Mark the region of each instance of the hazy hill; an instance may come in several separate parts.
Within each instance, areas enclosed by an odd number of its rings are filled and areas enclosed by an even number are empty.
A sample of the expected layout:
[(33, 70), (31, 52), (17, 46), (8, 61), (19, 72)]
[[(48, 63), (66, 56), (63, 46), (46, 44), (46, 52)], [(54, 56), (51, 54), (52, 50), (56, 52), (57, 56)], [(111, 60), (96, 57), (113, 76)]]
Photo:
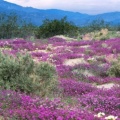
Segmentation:
[(74, 24), (78, 25), (78, 26), (87, 24), (93, 20), (96, 19), (103, 19), (107, 22), (114, 24), (116, 24), (120, 23), (120, 12), (115, 12), (107, 13), (96, 15), (80, 14), (82, 13), (77, 12), (73, 12), (60, 10), (54, 9), (43, 10), (30, 7), (23, 7), (9, 2), (3, 1), (5, 0), (0, 0), (0, 12), (3, 13), (3, 12), (8, 14), (12, 12), (13, 12), (17, 13), (20, 17), (28, 22), (31, 22), (36, 25), (41, 25), (43, 20), (47, 18), (48, 19), (60, 19), (64, 17), (65, 16), (67, 16), (68, 20), (73, 22)]

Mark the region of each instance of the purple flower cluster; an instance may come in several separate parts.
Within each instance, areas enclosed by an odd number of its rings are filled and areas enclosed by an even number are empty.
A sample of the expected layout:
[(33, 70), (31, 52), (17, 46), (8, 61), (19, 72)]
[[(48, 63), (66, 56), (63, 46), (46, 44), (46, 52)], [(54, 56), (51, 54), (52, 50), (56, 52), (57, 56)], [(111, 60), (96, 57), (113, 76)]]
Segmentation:
[(93, 41), (87, 41), (81, 40), (83, 41), (75, 41), (69, 42), (68, 41), (67, 46), (78, 47), (87, 45), (91, 45), (95, 42)]
[[(58, 75), (60, 93), (63, 99), (66, 97), (71, 97), (78, 101), (77, 105), (72, 107), (68, 105), (64, 104), (60, 100), (56, 98), (52, 100), (48, 99), (43, 99), (39, 97), (35, 96), (31, 96), (21, 93), (12, 91), (0, 90), (0, 115), (6, 119), (10, 119), (9, 118), (13, 119), (30, 120), (102, 120), (102, 118), (97, 118), (93, 116), (100, 112), (104, 112), (107, 115), (113, 115), (118, 116), (118, 120), (120, 117), (120, 78), (112, 77), (108, 76), (107, 72), (111, 64), (109, 59), (117, 59), (120, 53), (120, 47), (118, 43), (120, 42), (120, 38), (112, 39), (104, 41), (68, 41), (62, 38), (53, 37), (49, 38), (47, 43), (39, 42), (41, 41), (36, 41), (35, 43), (21, 39), (8, 40), (0, 41), (0, 46), (3, 53), (9, 54), (16, 55), (16, 53), (20, 52), (25, 54), (26, 52), (30, 54), (35, 60), (36, 58), (40, 61), (47, 61), (55, 65)], [(93, 83), (99, 84), (110, 83), (117, 83), (116, 88), (115, 86), (110, 89), (101, 89), (96, 87)], [(81, 63), (73, 66), (68, 66), (65, 64), (67, 60), (69, 61), (73, 60), (78, 59), (84, 58), (85, 63)], [(85, 73), (86, 71), (92, 74), (91, 76), (87, 76)]]
[[(5, 91), (0, 91), (0, 116), (4, 117), (6, 119), (14, 119), (31, 120), (83, 120), (83, 119), (87, 120), (91, 120), (95, 119), (94, 115), (93, 114), (83, 110), (79, 110), (75, 108), (71, 108), (66, 106), (66, 107), (61, 103), (59, 99), (50, 100), (48, 99), (44, 100), (38, 97), (31, 97), (27, 95), (18, 93), (16, 92), (11, 91), (7, 91), (3, 90)], [(97, 117), (96, 120), (99, 120)]]
[(97, 89), (90, 84), (82, 82), (74, 81), (76, 80), (64, 79), (66, 80), (61, 80), (60, 82), (60, 86), (63, 90), (63, 92), (65, 95), (74, 96), (79, 96), (85, 94), (86, 94), (95, 90)]
[(56, 37), (52, 37), (48, 39), (48, 43), (56, 45), (64, 45), (66, 42), (66, 40), (62, 38)]
[[(92, 52), (93, 50), (94, 52), (94, 54), (99, 55), (103, 55), (115, 53), (113, 54), (119, 54), (120, 52), (120, 48), (118, 42), (119, 44), (120, 40), (119, 38), (115, 38), (117, 39), (112, 39), (104, 41), (98, 41), (93, 43), (95, 44), (91, 45)], [(104, 46), (105, 45), (107, 46)]]
[(48, 59), (48, 54), (47, 53), (39, 52), (32, 52), (31, 54), (33, 58), (36, 58), (40, 60), (45, 61)]
[(89, 109), (96, 112), (96, 113), (100, 111), (105, 113), (107, 114), (111, 114), (116, 116), (120, 116), (120, 87), (115, 87), (115, 88), (107, 90), (103, 89), (99, 89), (93, 92), (86, 94), (88, 95), (83, 95), (82, 97), (78, 98), (81, 105), (82, 106), (86, 108), (87, 109)]
[(87, 78), (89, 79), (88, 80), (92, 83), (102, 84), (111, 82), (115, 83), (113, 82), (117, 83), (120, 83), (120, 78), (112, 77), (106, 77), (104, 78), (95, 76), (91, 76)]
[(58, 74), (60, 78), (72, 78), (73, 77), (73, 73), (70, 71), (72, 71), (72, 67), (70, 66), (60, 65), (56, 67), (57, 71)]

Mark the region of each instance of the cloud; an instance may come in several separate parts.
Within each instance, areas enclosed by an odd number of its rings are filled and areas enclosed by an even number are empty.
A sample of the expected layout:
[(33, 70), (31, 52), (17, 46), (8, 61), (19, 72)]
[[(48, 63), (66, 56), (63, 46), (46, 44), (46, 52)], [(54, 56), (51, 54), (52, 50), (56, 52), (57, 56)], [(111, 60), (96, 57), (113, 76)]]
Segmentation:
[(105, 12), (120, 11), (120, 6), (119, 8), (120, 2), (120, 0), (6, 0), (6, 1), (18, 4), (24, 6), (31, 6), (35, 8), (44, 9), (60, 9), (65, 10), (78, 12), (92, 14), (104, 13)]

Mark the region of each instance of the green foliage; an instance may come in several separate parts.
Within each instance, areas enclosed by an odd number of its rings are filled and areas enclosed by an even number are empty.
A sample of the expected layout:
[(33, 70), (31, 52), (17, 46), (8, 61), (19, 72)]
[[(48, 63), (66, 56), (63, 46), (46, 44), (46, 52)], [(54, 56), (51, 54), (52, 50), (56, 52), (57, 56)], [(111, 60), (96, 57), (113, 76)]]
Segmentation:
[(80, 28), (79, 29), (80, 33), (84, 34), (97, 31), (101, 31), (100, 30), (105, 28), (110, 29), (110, 25), (104, 22), (104, 20), (100, 19), (95, 19), (97, 20), (93, 20), (93, 21), (89, 23), (84, 26), (83, 26)]
[(23, 22), (21, 26), (20, 28), (19, 26), (18, 32), (19, 30), (19, 34), (16, 36), (18, 37), (26, 39), (26, 40), (35, 41), (36, 36), (35, 38), (35, 32), (37, 28), (36, 26), (35, 26), (31, 23), (29, 23)]
[(48, 96), (50, 92), (51, 91), (55, 91), (56, 89), (57, 83), (56, 79), (57, 81), (56, 76), (57, 78), (56, 73), (56, 72), (55, 68), (51, 65), (47, 63), (40, 63), (37, 67), (36, 65), (35, 73), (37, 76), (38, 77), (36, 81), (40, 83), (37, 84), (40, 84), (41, 88), (40, 86), (40, 93), (42, 96), (47, 95)]
[(16, 34), (18, 26), (18, 17), (14, 14), (13, 13), (9, 15), (3, 14), (1, 14), (0, 17), (1, 18), (0, 21), (0, 38), (10, 38), (14, 36)]
[(106, 36), (103, 36), (99, 39), (102, 40), (106, 40), (110, 38), (107, 34)]
[(105, 28), (109, 28), (109, 24), (105, 23), (104, 20), (99, 19), (97, 20), (93, 20), (88, 27), (89, 27), (90, 31), (94, 31), (98, 30), (98, 31)]
[[(116, 26), (114, 26), (114, 30), (119, 31), (120, 31), (120, 24)], [(113, 27), (112, 26), (112, 28), (113, 28)]]
[[(0, 87), (4, 89), (10, 89), (18, 91), (20, 90), (20, 91), (28, 93), (35, 93), (41, 95), (46, 95), (45, 89), (49, 94), (50, 94), (56, 86), (56, 82), (57, 82), (55, 77), (56, 75), (55, 69), (54, 67), (49, 65), (49, 64), (44, 63), (38, 64), (37, 65), (33, 62), (32, 58), (28, 55), (18, 55), (15, 57), (14, 57), (0, 53)], [(50, 87), (51, 87), (49, 90), (47, 89)]]
[(119, 56), (118, 61), (114, 61), (111, 66), (109, 70), (108, 71), (109, 76), (118, 77), (120, 77), (120, 58)]
[[(111, 31), (119, 31), (120, 29), (120, 25), (116, 26), (111, 26), (100, 19), (94, 20), (90, 23), (89, 23), (84, 26), (79, 27), (75, 26), (72, 22), (67, 21), (67, 18), (65, 17), (59, 20), (56, 19), (52, 20), (47, 19), (42, 22), (44, 23), (40, 26), (36, 26), (31, 23), (27, 23), (14, 13), (10, 13), (12, 14), (0, 14), (0, 39), (5, 39), (16, 38), (23, 38), (25, 39), (34, 41), (37, 38), (46, 38), (51, 37), (57, 35), (63, 35), (81, 40), (83, 35), (84, 34), (92, 32), (100, 31), (102, 29), (106, 28)], [(102, 33), (97, 36), (102, 40), (106, 39), (106, 36), (103, 36)], [(120, 35), (118, 34), (114, 34), (112, 33), (111, 37), (120, 37)], [(96, 35), (95, 37), (97, 37)]]
[(60, 34), (64, 35), (68, 35), (73, 36), (77, 33), (78, 27), (77, 27), (70, 22), (67, 21), (66, 17), (65, 17), (60, 20), (55, 20), (57, 19), (51, 20), (47, 20), (49, 19), (44, 20), (43, 23), (38, 29), (36, 33), (36, 37), (39, 38), (44, 38), (51, 37), (55, 35), (62, 35)]
[(110, 38), (119, 38), (120, 36), (120, 32), (118, 31), (114, 31), (116, 30), (112, 31), (109, 31), (108, 36), (109, 34)]
[(49, 80), (54, 78), (55, 77), (53, 73), (57, 72), (56, 71), (55, 68), (51, 65), (50, 65), (47, 63), (40, 63), (42, 64), (38, 64), (40, 65), (36, 67), (36, 74), (40, 76), (38, 77), (42, 80), (46, 80), (47, 81), (48, 80), (49, 82)]
[(8, 15), (6, 14), (0, 14), (0, 40), (1, 38), (3, 39), (7, 39), (19, 37), (25, 38), (29, 36), (33, 36), (35, 31), (35, 26), (29, 23), (28, 25), (25, 21), (24, 21), (20, 19), (20, 17), (13, 13), (12, 13)]
[(32, 81), (30, 77), (29, 77), (31, 73), (32, 75), (34, 64), (33, 62), (28, 55), (24, 56), (19, 56), (18, 54), (17, 58), (14, 58), (14, 57), (2, 54), (0, 54), (0, 79), (1, 83), (0, 81), (0, 86), (4, 88), (4, 89), (8, 89), (19, 90), (23, 92), (28, 92), (28, 93), (33, 91), (34, 89), (34, 84), (33, 86)]

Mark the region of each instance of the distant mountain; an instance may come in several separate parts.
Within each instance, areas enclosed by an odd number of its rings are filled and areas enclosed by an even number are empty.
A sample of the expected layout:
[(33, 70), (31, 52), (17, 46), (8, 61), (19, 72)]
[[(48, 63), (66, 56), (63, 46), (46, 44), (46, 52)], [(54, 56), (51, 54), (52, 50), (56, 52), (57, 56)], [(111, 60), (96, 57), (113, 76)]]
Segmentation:
[(48, 19), (52, 20), (53, 19), (60, 19), (64, 17), (65, 16), (67, 16), (67, 19), (72, 22), (76, 25), (79, 26), (88, 24), (92, 21), (96, 19), (104, 19), (104, 21), (112, 24), (120, 24), (120, 12), (115, 12), (107, 13), (96, 15), (80, 14), (82, 13), (77, 12), (73, 12), (60, 10), (54, 9), (43, 10), (30, 7), (23, 7), (9, 2), (3, 1), (5, 0), (0, 0), (0, 13), (4, 13), (8, 14), (13, 12), (15, 13), (23, 19), (34, 24), (35, 25), (41, 25), (43, 20)]
[(96, 19), (100, 19), (98, 18), (103, 19), (105, 20), (103, 21), (105, 21), (112, 24), (120, 24), (120, 12), (112, 12), (108, 13), (105, 13), (96, 15), (92, 18)]

